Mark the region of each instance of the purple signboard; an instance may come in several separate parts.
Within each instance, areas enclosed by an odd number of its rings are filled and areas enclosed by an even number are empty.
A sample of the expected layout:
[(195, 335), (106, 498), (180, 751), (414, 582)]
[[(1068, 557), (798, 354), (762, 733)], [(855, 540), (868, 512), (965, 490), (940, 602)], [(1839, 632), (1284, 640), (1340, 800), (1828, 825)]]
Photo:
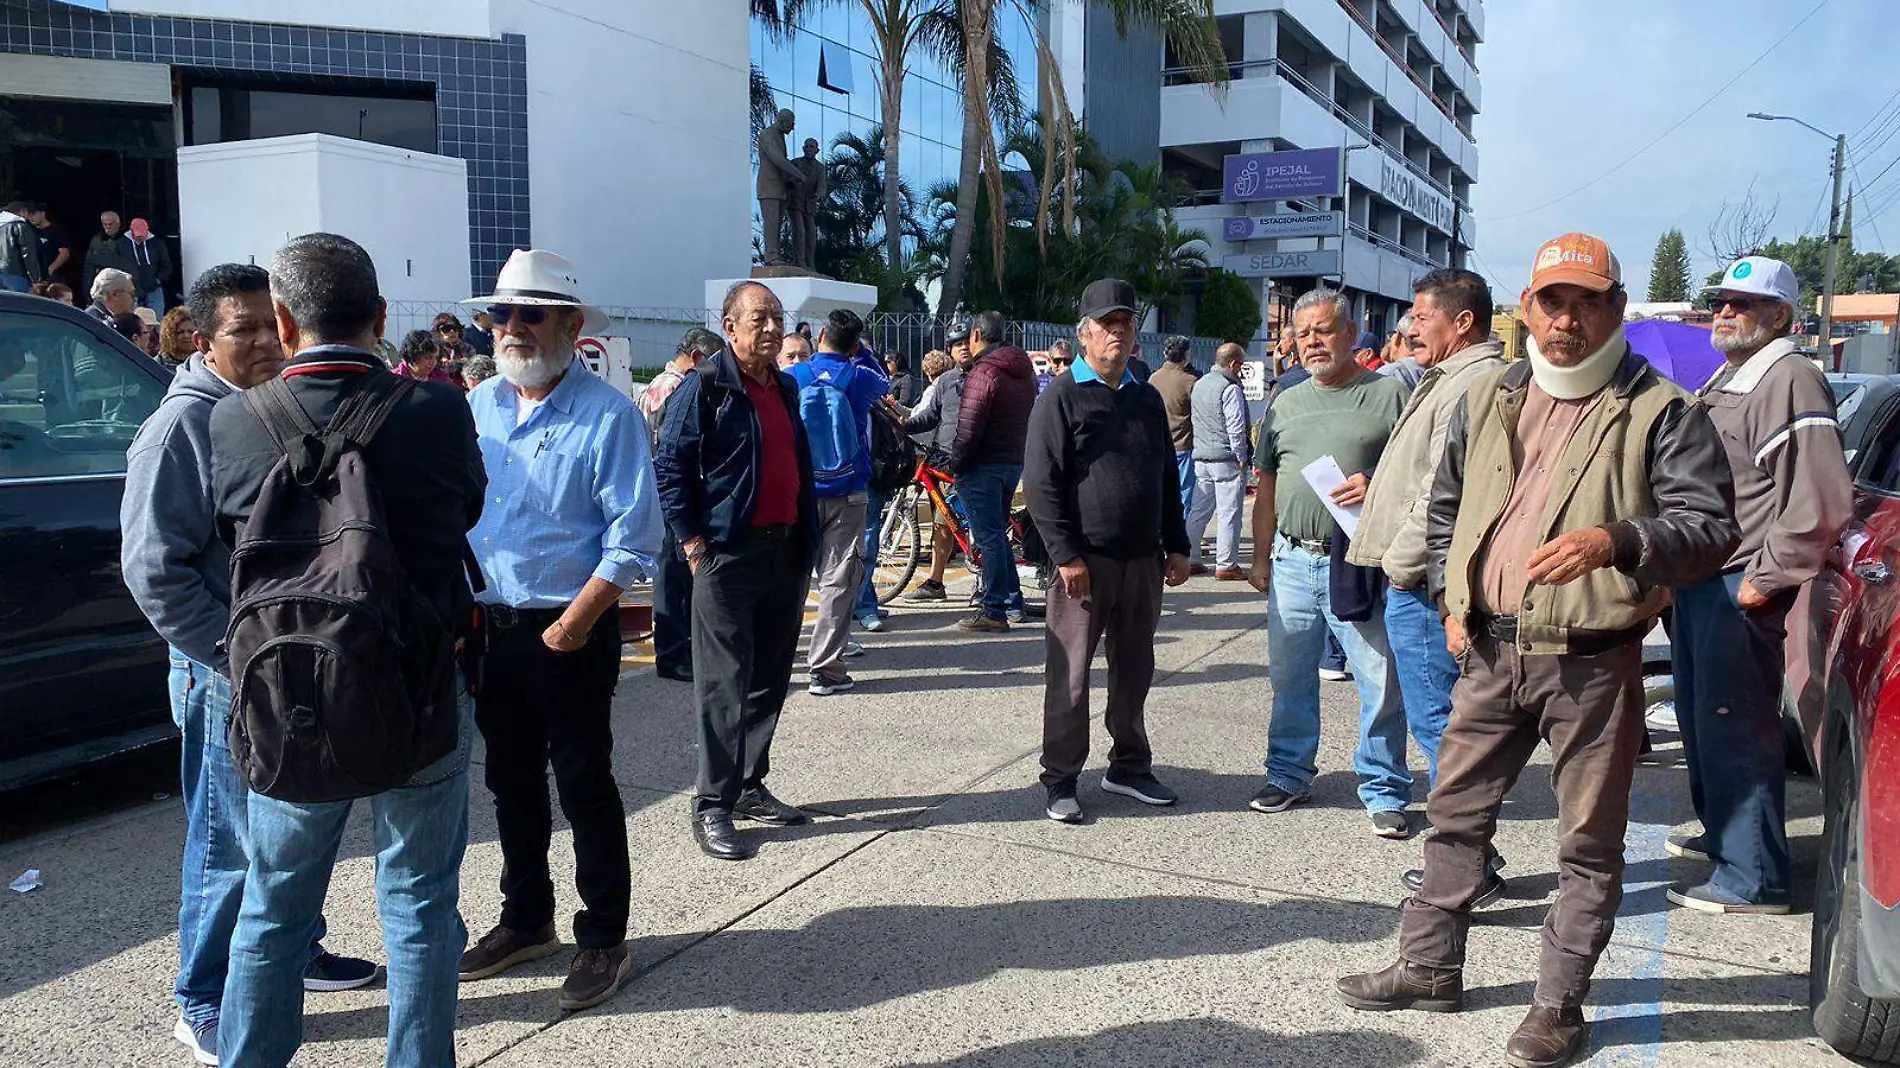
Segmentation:
[(1335, 148), (1229, 155), (1224, 160), (1223, 203), (1343, 196), (1344, 190), (1343, 150)]

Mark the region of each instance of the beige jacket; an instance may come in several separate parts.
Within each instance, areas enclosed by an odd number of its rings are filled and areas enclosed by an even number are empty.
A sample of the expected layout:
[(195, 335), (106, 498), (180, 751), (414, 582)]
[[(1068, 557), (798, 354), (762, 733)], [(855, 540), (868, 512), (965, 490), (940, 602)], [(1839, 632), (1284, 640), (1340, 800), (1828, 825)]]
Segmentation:
[(1366, 496), (1357, 532), (1346, 555), (1349, 563), (1365, 567), (1381, 567), (1396, 588), (1411, 590), (1426, 584), (1428, 557), (1425, 540), (1427, 507), (1437, 469), (1444, 453), (1451, 418), (1468, 388), (1481, 374), (1504, 367), (1503, 344), (1487, 340), (1460, 350), (1423, 374), (1386, 446)]

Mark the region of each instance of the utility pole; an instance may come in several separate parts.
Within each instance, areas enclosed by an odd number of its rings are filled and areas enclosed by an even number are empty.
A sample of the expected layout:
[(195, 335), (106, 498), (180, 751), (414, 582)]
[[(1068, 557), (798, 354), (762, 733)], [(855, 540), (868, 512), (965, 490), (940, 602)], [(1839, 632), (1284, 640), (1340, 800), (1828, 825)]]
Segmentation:
[(1841, 370), (1839, 360), (1834, 354), (1831, 336), (1840, 244), (1841, 240), (1841, 201), (1846, 152), (1846, 135), (1837, 135), (1834, 147), (1832, 177), (1832, 204), (1830, 215), (1821, 310), (1820, 341), (1824, 351), (1819, 353), (1836, 373)]

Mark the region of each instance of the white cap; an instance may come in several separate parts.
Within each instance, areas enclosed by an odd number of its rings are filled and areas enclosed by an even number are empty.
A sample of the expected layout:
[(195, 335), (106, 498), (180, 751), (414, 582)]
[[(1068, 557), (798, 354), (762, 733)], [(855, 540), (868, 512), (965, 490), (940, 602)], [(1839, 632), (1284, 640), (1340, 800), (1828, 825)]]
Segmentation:
[(1736, 261), (1724, 274), (1719, 283), (1704, 288), (1703, 294), (1723, 292), (1766, 297), (1777, 300), (1799, 310), (1800, 287), (1794, 271), (1787, 263), (1767, 257), (1749, 256)]

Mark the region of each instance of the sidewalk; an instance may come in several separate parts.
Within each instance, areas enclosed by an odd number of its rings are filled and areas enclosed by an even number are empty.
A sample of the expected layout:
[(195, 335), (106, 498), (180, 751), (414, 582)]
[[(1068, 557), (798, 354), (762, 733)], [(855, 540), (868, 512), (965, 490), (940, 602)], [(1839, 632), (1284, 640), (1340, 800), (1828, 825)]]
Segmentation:
[[(687, 833), (686, 800), (693, 769), (690, 690), (640, 669), (625, 675), (617, 698), (616, 757), (633, 849), (636, 976), (614, 1001), (569, 1017), (554, 1008), (569, 953), (460, 990), (459, 1063), (497, 1066), (993, 1066), (1094, 1065), (1453, 1066), (1494, 1064), (1529, 999), (1545, 901), (1555, 890), (1552, 801), (1542, 752), (1507, 804), (1499, 844), (1509, 859), (1512, 897), (1486, 911), (1471, 936), (1470, 1010), (1457, 1016), (1352, 1013), (1331, 992), (1335, 975), (1386, 964), (1393, 954), (1399, 872), (1418, 863), (1419, 843), (1376, 840), (1354, 795), (1349, 758), (1357, 716), (1351, 684), (1324, 684), (1325, 730), (1314, 804), (1276, 817), (1245, 810), (1259, 782), (1268, 711), (1264, 601), (1244, 585), (1201, 578), (1167, 594), (1149, 722), (1160, 774), (1184, 799), (1161, 811), (1098, 790), (1105, 735), (1081, 784), (1089, 825), (1061, 827), (1042, 818), (1038, 773), (1042, 628), (977, 641), (953, 627), (964, 607), (900, 608), (852, 668), (857, 690), (821, 700), (795, 686), (774, 753), (773, 790), (821, 817), (808, 828), (749, 831), (764, 845), (757, 860), (736, 865), (703, 858)], [(172, 801), (0, 849), (0, 869), (43, 868), (45, 890), (0, 898), (0, 1065), (188, 1065), (169, 1033), (182, 814)], [(1625, 911), (1595, 987), (1593, 1065), (1842, 1064), (1809, 1035), (1805, 1006), (1808, 916), (1717, 918), (1667, 908), (1660, 888), (1693, 869), (1662, 854), (1664, 833), (1689, 810), (1674, 738), (1658, 735), (1660, 751), (1639, 774)], [(309, 996), (303, 1065), (380, 1065), (386, 996), (380, 989)], [(369, 843), (359, 816), (328, 898), (332, 949), (382, 960)], [(493, 808), (476, 769), (463, 909), (473, 935), (490, 927), (499, 908)], [(1808, 906), (1818, 830), (1812, 782), (1791, 786), (1800, 910)], [(568, 838), (557, 828), (554, 863), (563, 937), (574, 902)]]

